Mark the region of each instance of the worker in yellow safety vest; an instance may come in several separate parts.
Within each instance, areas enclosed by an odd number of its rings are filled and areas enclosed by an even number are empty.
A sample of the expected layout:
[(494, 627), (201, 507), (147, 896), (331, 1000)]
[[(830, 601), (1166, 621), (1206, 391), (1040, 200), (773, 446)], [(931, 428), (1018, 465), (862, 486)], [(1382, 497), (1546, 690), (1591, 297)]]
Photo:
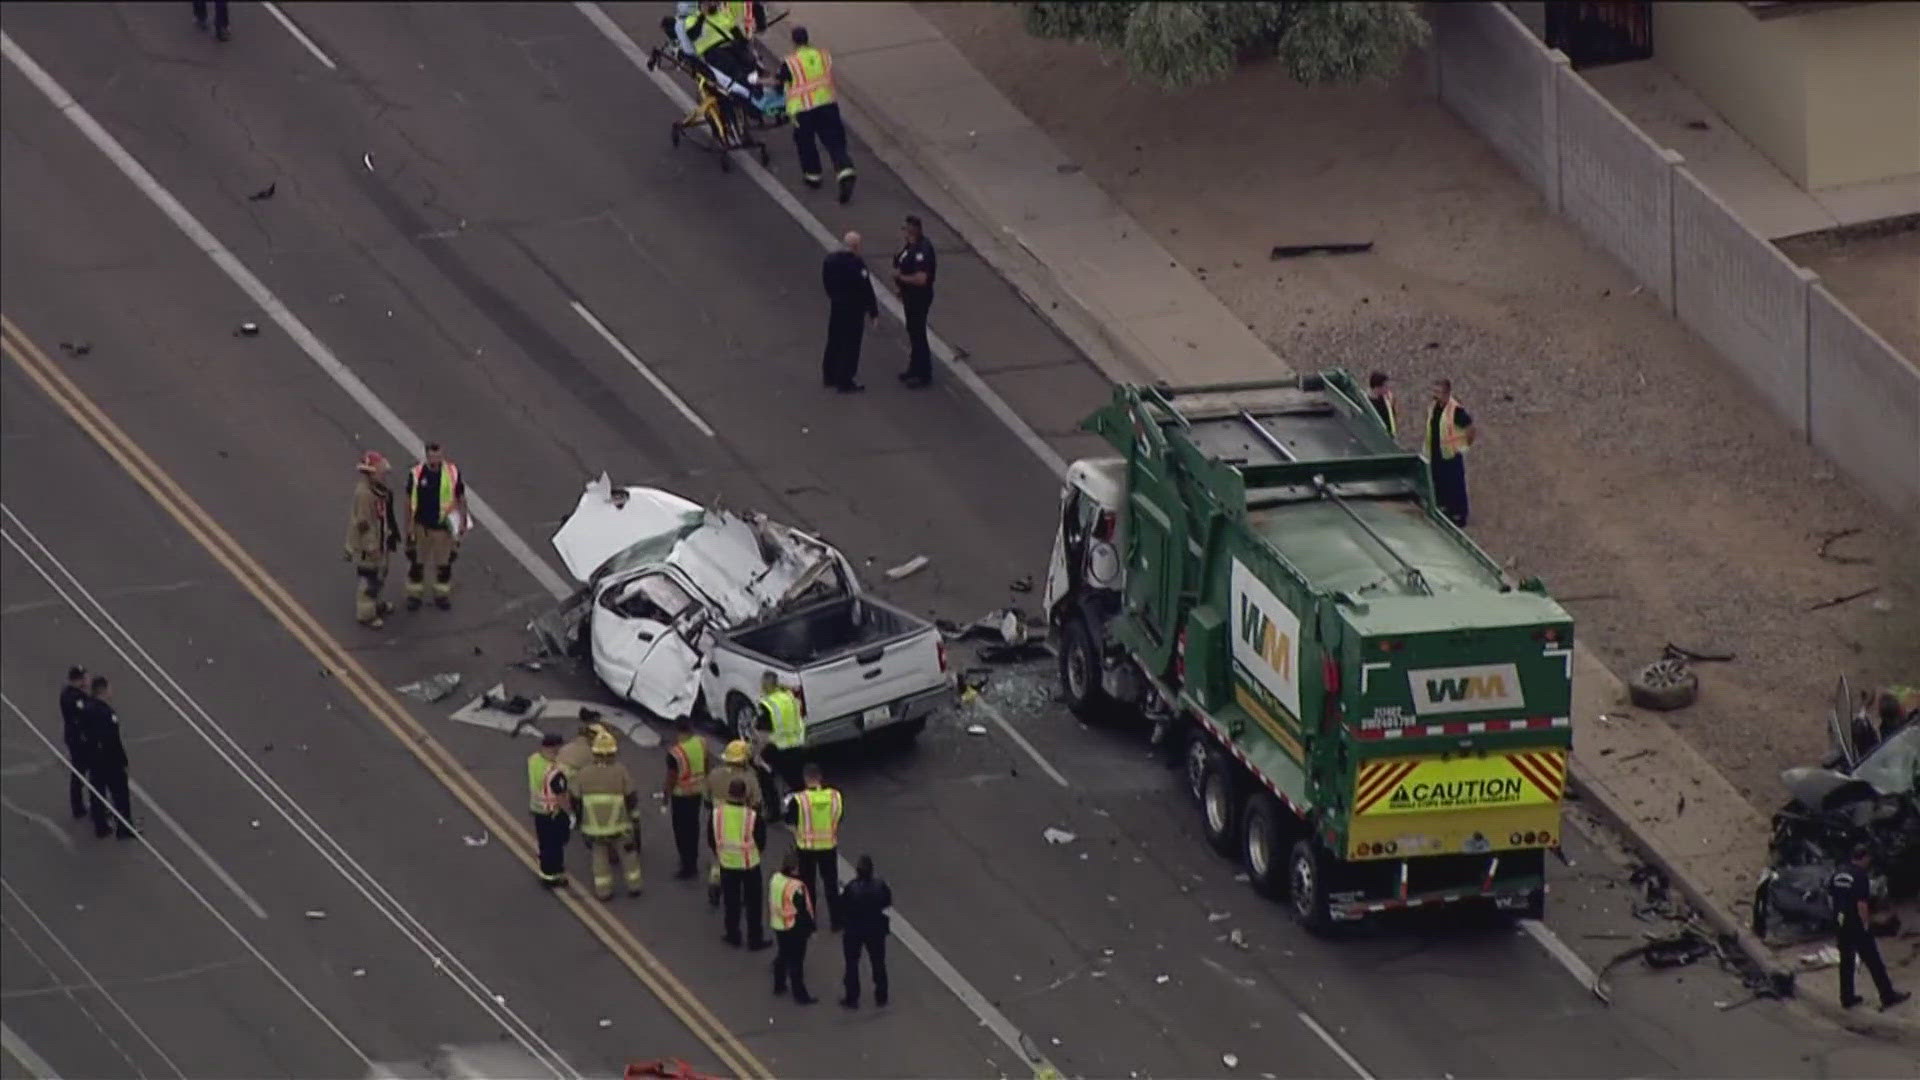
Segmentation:
[(806, 988), (804, 966), (808, 941), (815, 928), (815, 914), (807, 885), (799, 879), (796, 853), (788, 851), (779, 869), (771, 876), (768, 893), (769, 923), (774, 933), (777, 950), (773, 966), (773, 992), (777, 995), (787, 993), (790, 984), (794, 1002), (803, 1005), (812, 1004), (816, 1000)]
[(846, 130), (836, 100), (831, 57), (826, 51), (812, 46), (806, 28), (797, 26), (790, 32), (794, 47), (777, 76), (786, 94), (788, 114), (794, 124), (794, 134), (803, 180), (809, 188), (820, 188), (823, 178), (818, 144), (824, 145), (835, 166), (839, 203), (850, 201), (857, 175), (847, 148)]
[(682, 717), (677, 721), (675, 741), (668, 747), (663, 792), (668, 804), (672, 829), (679, 861), (675, 877), (682, 880), (696, 877), (702, 805), (707, 793), (707, 744), (694, 728), (690, 718)]
[(730, 784), (725, 801), (715, 808), (709, 834), (709, 842), (721, 875), (721, 887), (724, 903), (724, 941), (737, 947), (741, 945), (740, 920), (744, 911), (748, 932), (747, 947), (756, 951), (769, 947), (763, 928), (764, 895), (760, 859), (766, 843), (765, 825), (756, 811), (747, 804), (747, 783), (737, 778)]
[(592, 740), (593, 761), (578, 773), (572, 784), (573, 804), (590, 849), (594, 894), (603, 901), (613, 894), (613, 862), (619, 861), (629, 895), (638, 895), (643, 888), (639, 848), (638, 796), (628, 769), (616, 761), (618, 741), (610, 731), (602, 730)]
[(449, 609), (452, 571), (462, 537), (472, 526), (467, 512), (464, 483), (457, 465), (446, 459), (439, 443), (426, 443), (424, 460), (412, 467), (407, 476), (408, 515), (406, 549), (409, 566), (405, 589), (408, 610), (418, 610), (425, 594), (427, 574), (431, 571), (434, 602), (440, 609)]
[[(762, 757), (790, 792), (799, 789), (802, 768), (805, 763), (805, 743), (806, 735), (804, 705), (800, 697), (780, 682), (777, 673), (769, 669), (762, 675), (762, 694), (758, 707), (757, 727), (765, 742), (761, 749)], [(768, 790), (768, 801), (773, 802), (774, 792)]]
[(538, 880), (549, 889), (567, 884), (564, 862), (565, 848), (570, 832), (568, 805), (569, 782), (566, 771), (557, 759), (565, 738), (556, 732), (543, 736), (540, 748), (529, 757), (527, 763), (530, 804), (539, 854)]
[(1450, 380), (1441, 378), (1433, 384), (1433, 402), (1429, 411), (1425, 444), (1432, 480), (1435, 500), (1439, 508), (1456, 526), (1464, 527), (1468, 524), (1469, 504), (1465, 468), (1465, 453), (1478, 437), (1472, 418), (1454, 397)]
[(839, 827), (843, 818), (843, 796), (838, 790), (824, 785), (819, 767), (811, 762), (803, 770), (805, 788), (787, 796), (784, 818), (794, 829), (798, 877), (812, 891), (818, 882), (824, 886), (824, 892), (814, 892), (816, 896), (824, 895), (831, 931), (841, 931), (837, 843)]
[[(721, 764), (710, 771), (706, 783), (706, 803), (711, 817), (725, 801), (728, 793), (735, 781), (742, 782), (747, 793), (747, 805), (758, 813), (763, 810), (763, 788), (753, 771), (751, 746), (744, 739), (736, 739), (729, 742), (723, 751)], [(721, 903), (721, 877), (717, 861), (710, 869), (708, 881), (708, 900), (711, 907), (718, 908)]]
[(1389, 375), (1380, 371), (1375, 371), (1370, 374), (1368, 381), (1368, 404), (1374, 409), (1391, 436), (1397, 437), (1397, 419), (1393, 395), (1389, 387)]

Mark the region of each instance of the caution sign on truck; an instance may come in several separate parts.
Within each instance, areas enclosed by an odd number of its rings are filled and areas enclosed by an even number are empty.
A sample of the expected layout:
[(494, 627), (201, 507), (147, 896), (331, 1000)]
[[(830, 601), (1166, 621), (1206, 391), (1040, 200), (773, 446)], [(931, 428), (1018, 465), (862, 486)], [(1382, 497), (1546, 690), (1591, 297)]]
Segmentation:
[(1522, 807), (1555, 804), (1560, 800), (1565, 784), (1565, 751), (1557, 749), (1490, 754), (1483, 757), (1377, 759), (1360, 764), (1353, 807), (1357, 815), (1368, 816)]

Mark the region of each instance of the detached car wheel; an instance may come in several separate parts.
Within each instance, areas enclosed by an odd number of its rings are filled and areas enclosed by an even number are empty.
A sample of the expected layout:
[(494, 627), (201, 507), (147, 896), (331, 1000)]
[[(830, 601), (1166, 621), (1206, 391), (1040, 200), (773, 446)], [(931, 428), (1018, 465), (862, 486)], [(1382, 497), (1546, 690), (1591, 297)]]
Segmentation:
[(1671, 711), (1690, 706), (1697, 699), (1699, 684), (1697, 674), (1681, 660), (1664, 659), (1648, 665), (1633, 674), (1628, 683), (1632, 703), (1638, 707), (1656, 711)]
[(727, 719), (735, 737), (751, 742), (757, 721), (756, 706), (744, 694), (734, 693), (727, 698)]

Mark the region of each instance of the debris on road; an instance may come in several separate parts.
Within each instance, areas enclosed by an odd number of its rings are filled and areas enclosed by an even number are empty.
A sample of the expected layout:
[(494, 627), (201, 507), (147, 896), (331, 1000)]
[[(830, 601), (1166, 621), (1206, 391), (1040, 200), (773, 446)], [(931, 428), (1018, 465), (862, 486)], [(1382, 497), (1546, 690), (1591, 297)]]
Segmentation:
[(1798, 957), (1798, 963), (1802, 971), (1812, 971), (1837, 966), (1840, 961), (1838, 945), (1828, 945), (1812, 952), (1806, 953)]
[(1034, 586), (1032, 575), (1025, 575), (1010, 582), (1008, 587), (1012, 591), (1020, 593), (1030, 593)]
[(1697, 698), (1699, 686), (1697, 674), (1693, 672), (1685, 659), (1669, 655), (1638, 670), (1628, 680), (1630, 700), (1638, 707), (1656, 711), (1671, 711), (1691, 705)]
[(1373, 247), (1373, 241), (1363, 242), (1333, 243), (1317, 243), (1273, 246), (1270, 253), (1270, 261), (1274, 261), (1316, 254), (1327, 254), (1332, 255), (1370, 252)]
[(1244, 936), (1243, 932), (1239, 929), (1235, 928), (1228, 934), (1228, 941), (1235, 947), (1242, 950), (1247, 950), (1249, 946)]
[(326, 918), (327, 914), (324, 910), (316, 909), (311, 909), (304, 912), (305, 917), (310, 920), (322, 920)]
[(490, 834), (485, 830), (477, 836), (462, 836), (463, 841), (467, 847), (482, 847), (488, 845), (490, 838)]
[(1212, 912), (1208, 914), (1208, 921), (1211, 923), (1223, 922), (1232, 917), (1229, 912)]
[(1232, 1069), (1237, 1068), (1239, 1061), (1237, 1055), (1229, 1052), (1222, 1055), (1221, 1061), (1227, 1068)]
[(427, 704), (439, 702), (452, 694), (462, 681), (462, 675), (457, 672), (445, 672), (395, 688), (396, 692)]
[(1045, 643), (1045, 622), (1032, 620), (1017, 607), (1008, 607), (989, 612), (963, 627), (948, 620), (937, 620), (936, 625), (949, 641), (982, 640), (992, 643), (982, 648), (978, 658), (985, 662), (995, 664), (1017, 663), (1053, 655), (1051, 647)]
[(978, 724), (970, 724), (965, 728), (966, 734), (974, 736), (984, 736), (988, 734), (988, 730), (984, 725)]
[(259, 334), (260, 328), (258, 324), (250, 321), (239, 324), (236, 331), (236, 336), (253, 337)]
[(612, 1019), (603, 1017), (598, 1020), (598, 1026), (603, 1029), (610, 1028), (612, 1025)]
[(1854, 527), (1823, 534), (1816, 553), (1819, 558), (1844, 565), (1862, 565), (1871, 564), (1873, 560), (1869, 558), (1836, 554), (1830, 550), (1832, 545), (1838, 541), (1862, 533), (1862, 528)]
[(250, 827), (254, 829), (259, 829), (261, 826), (261, 822), (257, 819), (250, 819)]
[(277, 181), (270, 183), (267, 187), (256, 192), (248, 196), (248, 201), (262, 201), (270, 199), (274, 196), (277, 188)]
[(1678, 659), (1689, 663), (1710, 662), (1730, 662), (1736, 659), (1736, 653), (1704, 653), (1688, 649), (1669, 642), (1663, 646), (1663, 659)]
[(925, 555), (917, 555), (906, 562), (893, 567), (884, 572), (884, 576), (891, 581), (898, 581), (918, 572), (926, 567), (930, 561)]
[(370, 153), (365, 153), (363, 156), (363, 164), (369, 172), (373, 172), (373, 165), (371, 161)]
[(1048, 844), (1057, 845), (1064, 845), (1074, 842), (1077, 838), (1075, 833), (1054, 827), (1047, 827), (1043, 832), (1043, 837)]
[(1809, 612), (1822, 610), (1842, 605), (1878, 592), (1880, 586), (1873, 586), (1816, 603), (1807, 608)]
[(58, 343), (63, 352), (76, 357), (83, 357), (89, 354), (92, 348), (91, 343), (83, 342), (76, 344), (65, 340)]

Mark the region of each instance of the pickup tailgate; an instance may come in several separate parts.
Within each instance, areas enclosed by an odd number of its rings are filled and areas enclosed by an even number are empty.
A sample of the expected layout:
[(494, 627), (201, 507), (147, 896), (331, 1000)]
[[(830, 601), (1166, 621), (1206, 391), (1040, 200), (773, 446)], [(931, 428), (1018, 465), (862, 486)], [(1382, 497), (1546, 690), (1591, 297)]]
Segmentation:
[(861, 595), (833, 598), (719, 636), (716, 646), (716, 668), (740, 671), (743, 681), (757, 685), (757, 669), (772, 668), (798, 681), (810, 730), (845, 720), (855, 721), (860, 730), (903, 718), (896, 705), (947, 685), (944, 649), (938, 630), (930, 623), (873, 596)]
[(900, 719), (892, 707), (908, 698), (942, 686), (947, 681), (941, 658), (941, 640), (937, 628), (924, 623), (861, 649), (800, 668), (799, 673), (810, 724), (859, 715), (867, 728)]

